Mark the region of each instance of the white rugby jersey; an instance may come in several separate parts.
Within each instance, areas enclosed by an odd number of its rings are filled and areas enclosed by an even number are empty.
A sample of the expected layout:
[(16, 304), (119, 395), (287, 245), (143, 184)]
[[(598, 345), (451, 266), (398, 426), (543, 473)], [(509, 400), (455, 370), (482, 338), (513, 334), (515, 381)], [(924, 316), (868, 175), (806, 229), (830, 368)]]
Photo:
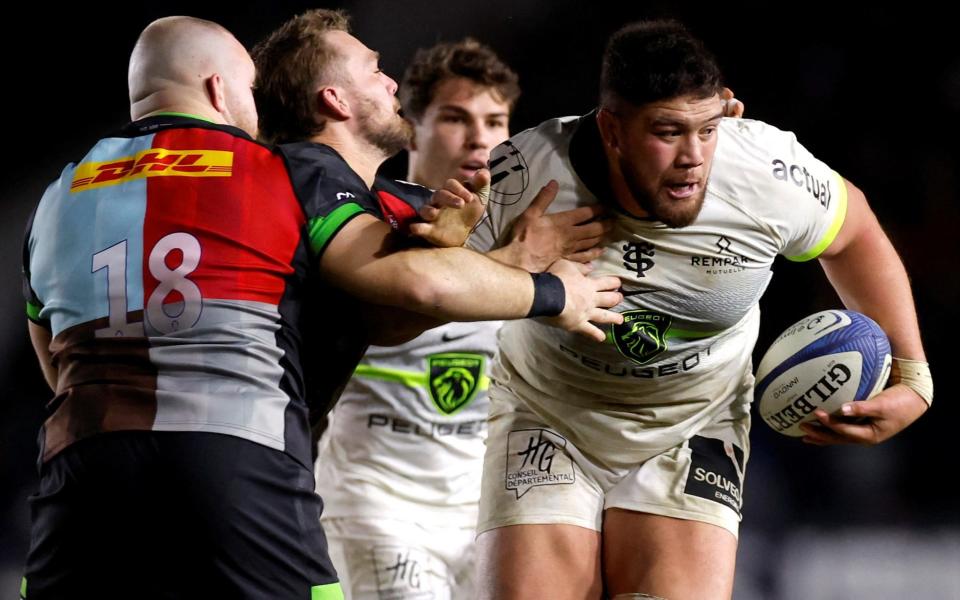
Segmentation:
[[(719, 126), (719, 139), (702, 211), (690, 226), (673, 229), (656, 220), (635, 218), (613, 209), (616, 223), (595, 273), (620, 276), (625, 300), (613, 310), (624, 314), (624, 324), (608, 327), (607, 343), (600, 344), (532, 320), (508, 322), (501, 331), (501, 360), (513, 369), (495, 372), (521, 378), (522, 382), (502, 382), (509, 388), (522, 388), (532, 410), (546, 414), (586, 414), (550, 405), (557, 401), (571, 408), (601, 408), (626, 415), (636, 426), (600, 443), (614, 447), (631, 447), (642, 432), (654, 428), (666, 430), (663, 442), (672, 444), (692, 436), (710, 416), (739, 398), (747, 411), (752, 381), (751, 355), (759, 323), (758, 302), (771, 277), (771, 266), (778, 253), (797, 261), (813, 258), (830, 244), (842, 224), (847, 204), (843, 179), (803, 148), (792, 134), (751, 119), (724, 119)], [(559, 193), (548, 211), (555, 212), (598, 203), (616, 207), (608, 182), (607, 167), (594, 115), (553, 119), (513, 137), (495, 150), (491, 158), (493, 185), (487, 216), (468, 243), (483, 253), (506, 243), (510, 225), (551, 178), (559, 181)], [(572, 438), (590, 437), (595, 418), (557, 426)]]
[(325, 503), (324, 517), (355, 517), (360, 516), (422, 519), (434, 525), (473, 527), (476, 522), (486, 432), (488, 369), (496, 348), (496, 334), (501, 322), (451, 323), (428, 331), (405, 344), (393, 347), (370, 347), (330, 416), (330, 423), (320, 442), (316, 471), (318, 491)]

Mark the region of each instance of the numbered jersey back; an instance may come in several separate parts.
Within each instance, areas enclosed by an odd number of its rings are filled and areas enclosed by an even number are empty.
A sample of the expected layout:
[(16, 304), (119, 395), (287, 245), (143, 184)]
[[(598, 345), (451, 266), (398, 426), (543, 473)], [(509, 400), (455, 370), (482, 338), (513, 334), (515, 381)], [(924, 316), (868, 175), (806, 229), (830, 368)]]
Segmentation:
[(295, 359), (297, 352), (288, 329), (295, 314), (291, 301), (307, 267), (309, 245), (302, 239), (308, 217), (293, 191), (282, 159), (237, 130), (190, 121), (190, 127), (149, 127), (140, 122), (124, 132), (130, 136), (102, 139), (79, 164), (69, 166), (47, 190), (34, 215), (24, 250), (29, 317), (51, 329), (59, 379), (53, 413), (45, 427), (45, 460), (73, 441), (100, 431), (132, 429), (206, 431), (232, 434), (308, 458), (307, 440), (291, 440), (286, 421), (304, 418), (299, 407), (290, 408), (291, 390), (299, 390), (300, 377)]

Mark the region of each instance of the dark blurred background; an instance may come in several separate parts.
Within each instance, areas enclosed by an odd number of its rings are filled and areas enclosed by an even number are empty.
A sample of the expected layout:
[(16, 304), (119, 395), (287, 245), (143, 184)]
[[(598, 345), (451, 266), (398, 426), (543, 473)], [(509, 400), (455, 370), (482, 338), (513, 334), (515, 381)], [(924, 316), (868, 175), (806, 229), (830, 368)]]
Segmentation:
[[(938, 391), (933, 409), (912, 427), (879, 447), (815, 448), (779, 435), (755, 419), (735, 598), (741, 599), (960, 599), (960, 505), (952, 485), (958, 453), (948, 443), (959, 414), (949, 379), (956, 353), (948, 338), (960, 296), (960, 278), (951, 271), (960, 263), (958, 180), (960, 157), (960, 54), (953, 18), (919, 3), (894, 7), (769, 3), (753, 6), (650, 1), (623, 3), (512, 0), (387, 2), (361, 0), (323, 4), (350, 11), (356, 36), (381, 54), (383, 68), (397, 80), (416, 48), (471, 35), (492, 46), (520, 75), (523, 93), (511, 124), (515, 132), (554, 116), (585, 113), (594, 106), (602, 47), (609, 34), (630, 19), (668, 15), (684, 21), (716, 53), (728, 83), (746, 103), (748, 116), (794, 132), (810, 151), (864, 190), (911, 273), (921, 326)], [(48, 394), (28, 341), (20, 284), (21, 241), (25, 220), (47, 185), (67, 162), (81, 158), (92, 141), (127, 122), (126, 72), (128, 55), (141, 29), (155, 17), (187, 13), (226, 25), (248, 48), (292, 14), (317, 5), (279, 1), (268, 4), (147, 3), (20, 7), (27, 17), (7, 25), (26, 30), (1, 40), (8, 81), (3, 200), (0, 307), (7, 323), (0, 336), (0, 595), (12, 596), (17, 588), (28, 535), (27, 496), (36, 489), (36, 438)], [(810, 312), (841, 305), (816, 264), (783, 263), (763, 301), (764, 317), (756, 358), (782, 329)], [(406, 174), (402, 157), (387, 164), (394, 177)]]

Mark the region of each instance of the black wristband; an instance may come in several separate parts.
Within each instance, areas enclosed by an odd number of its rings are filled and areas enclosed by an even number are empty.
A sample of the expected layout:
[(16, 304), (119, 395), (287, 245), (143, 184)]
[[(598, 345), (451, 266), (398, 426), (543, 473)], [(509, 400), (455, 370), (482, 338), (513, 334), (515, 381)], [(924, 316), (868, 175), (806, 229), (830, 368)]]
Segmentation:
[(565, 306), (565, 289), (562, 280), (549, 272), (531, 273), (534, 285), (534, 297), (532, 305), (526, 317), (555, 316), (561, 314)]

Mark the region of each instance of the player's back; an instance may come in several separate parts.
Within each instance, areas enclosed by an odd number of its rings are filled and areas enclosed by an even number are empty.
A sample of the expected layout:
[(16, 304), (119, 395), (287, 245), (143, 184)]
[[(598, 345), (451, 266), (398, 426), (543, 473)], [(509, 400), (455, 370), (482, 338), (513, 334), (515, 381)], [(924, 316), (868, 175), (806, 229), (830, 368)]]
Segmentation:
[(296, 359), (298, 342), (291, 328), (300, 310), (289, 298), (306, 270), (307, 254), (303, 238), (305, 213), (294, 194), (282, 159), (237, 129), (185, 118), (157, 117), (131, 124), (120, 135), (99, 141), (79, 164), (68, 166), (46, 192), (33, 217), (25, 248), (25, 269), (31, 290), (30, 317), (50, 328), (59, 381), (46, 431), (44, 458), (48, 459), (72, 442), (103, 431), (134, 430), (202, 431), (235, 435), (309, 460), (308, 442), (289, 421), (306, 420), (305, 410), (290, 403), (303, 386)]

